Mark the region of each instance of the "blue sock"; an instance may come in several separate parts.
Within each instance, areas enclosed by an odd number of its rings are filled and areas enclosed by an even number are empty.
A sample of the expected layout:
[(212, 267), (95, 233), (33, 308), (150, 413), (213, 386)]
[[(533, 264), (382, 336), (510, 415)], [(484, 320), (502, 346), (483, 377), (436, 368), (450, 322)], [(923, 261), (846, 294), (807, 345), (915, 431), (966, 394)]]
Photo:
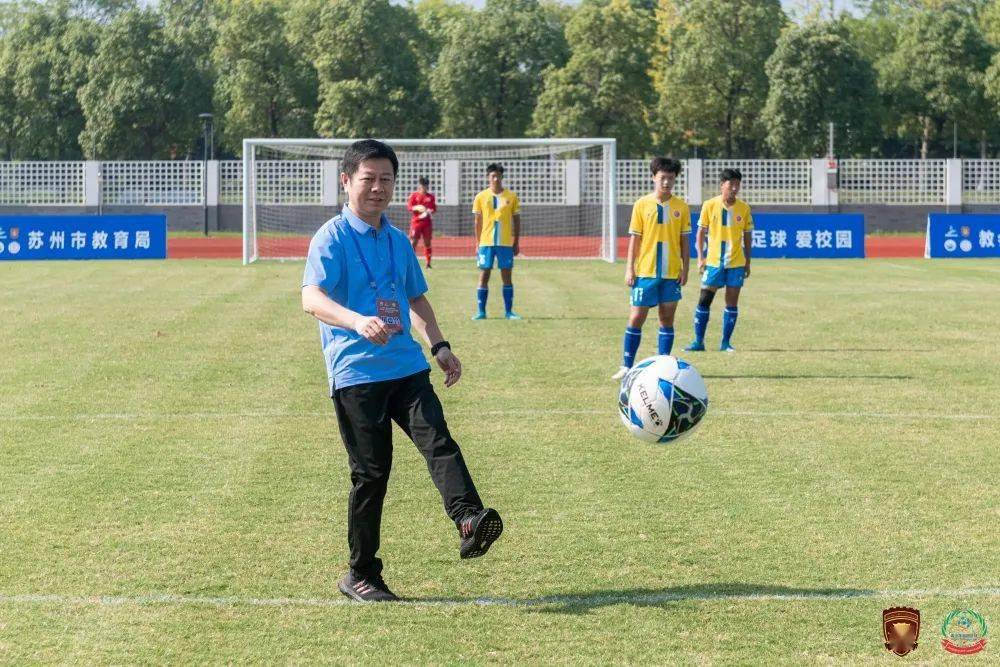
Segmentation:
[(726, 307), (723, 313), (723, 323), (722, 344), (728, 344), (735, 328), (738, 315), (738, 307)]
[(641, 339), (641, 329), (631, 327), (627, 327), (625, 332), (624, 343), (623, 366), (630, 368), (633, 366), (636, 353), (640, 345)]
[(503, 296), (505, 308), (505, 312), (508, 313), (512, 312), (512, 307), (514, 291), (513, 285), (504, 285), (502, 289)]
[(481, 288), (477, 288), (477, 298), (478, 308), (479, 312), (485, 314), (488, 295), (488, 288), (479, 287)]
[(658, 340), (658, 354), (663, 355), (669, 355), (671, 352), (674, 340), (674, 331), (673, 327), (667, 328), (661, 326), (659, 329)]
[(694, 321), (694, 326), (695, 342), (703, 343), (709, 319), (710, 309), (699, 306), (695, 308)]

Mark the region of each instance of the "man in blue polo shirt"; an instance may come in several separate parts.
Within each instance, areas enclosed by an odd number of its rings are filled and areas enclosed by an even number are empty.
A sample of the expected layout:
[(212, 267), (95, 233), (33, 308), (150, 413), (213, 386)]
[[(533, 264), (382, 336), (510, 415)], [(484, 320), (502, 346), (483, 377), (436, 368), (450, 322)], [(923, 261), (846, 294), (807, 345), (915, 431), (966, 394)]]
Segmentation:
[(445, 510), (460, 532), (460, 558), (481, 557), (501, 534), (503, 526), (499, 513), (483, 506), (457, 443), (450, 435), (440, 403), (429, 380), (429, 366), (418, 343), (410, 335), (411, 325), (430, 346), (432, 356), (445, 374), (446, 388), (460, 380), (461, 364), (442, 335), (430, 303), (424, 295), (428, 288), (406, 234), (394, 228), (384, 213), (392, 197), (399, 162), (390, 146), (370, 139), (353, 143), (343, 155), (341, 181), (349, 200), (340, 214), (323, 225), (312, 239), (302, 283), (302, 308), (319, 320), (320, 335), (341, 436), (347, 450), (353, 486), (349, 496), (348, 529), (351, 567), (338, 586), (343, 594), (357, 601), (398, 601), (382, 579), (382, 561), (375, 555), (379, 548), (381, 515), (391, 465), (393, 420), (409, 436), (426, 460), (430, 474), (444, 501)]

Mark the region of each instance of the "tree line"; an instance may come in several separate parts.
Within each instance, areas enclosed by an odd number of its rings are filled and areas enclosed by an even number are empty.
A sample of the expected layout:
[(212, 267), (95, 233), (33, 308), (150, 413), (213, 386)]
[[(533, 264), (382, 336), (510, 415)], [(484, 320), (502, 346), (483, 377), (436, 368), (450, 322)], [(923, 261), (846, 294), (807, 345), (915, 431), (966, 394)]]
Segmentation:
[(805, 157), (826, 154), (828, 123), (834, 123), (837, 155), (859, 157), (932, 157), (951, 154), (954, 141), (963, 155), (994, 156), (1000, 143), (1000, 0), (866, 0), (858, 12), (837, 14), (822, 0), (804, 0), (794, 18), (786, 14), (779, 0), (585, 0), (573, 6), (554, 0), (489, 0), (478, 10), (456, 0), (164, 0), (154, 4), (130, 0), (0, 1), (0, 159), (142, 159), (201, 156), (199, 112), (214, 113), (218, 153), (238, 156), (243, 137), (495, 137), (608, 136), (618, 138), (620, 156), (641, 157), (656, 151), (683, 157)]

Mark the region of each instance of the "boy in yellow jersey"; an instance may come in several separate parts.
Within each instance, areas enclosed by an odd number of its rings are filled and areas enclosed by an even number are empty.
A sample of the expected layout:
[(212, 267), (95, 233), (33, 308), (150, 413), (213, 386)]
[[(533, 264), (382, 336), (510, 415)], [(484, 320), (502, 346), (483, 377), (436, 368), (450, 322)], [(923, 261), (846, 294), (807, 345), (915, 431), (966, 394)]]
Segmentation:
[[(735, 352), (730, 341), (737, 322), (739, 295), (745, 279), (750, 276), (750, 260), (753, 223), (750, 206), (744, 201), (737, 198), (741, 186), (742, 174), (738, 169), (724, 169), (720, 176), (720, 195), (704, 203), (701, 209), (696, 244), (698, 268), (702, 276), (702, 289), (694, 320), (694, 340), (684, 351), (705, 351), (704, 338), (709, 318), (711, 304), (718, 289), (725, 286), (725, 304), (720, 351)], [(707, 234), (707, 259), (703, 251)]]
[(651, 307), (657, 306), (659, 319), (658, 354), (670, 354), (674, 338), (674, 318), (682, 287), (687, 281), (690, 258), (690, 210), (685, 202), (671, 193), (681, 169), (680, 161), (671, 158), (655, 157), (650, 164), (654, 191), (634, 202), (629, 229), (630, 237), (627, 256), (625, 282), (631, 288), (630, 299), (631, 310), (624, 338), (622, 367), (611, 377), (620, 381), (633, 365), (641, 339), (641, 329)]
[(487, 168), (489, 187), (478, 194), (473, 202), (473, 211), (475, 219), (475, 231), (478, 242), (477, 263), (481, 272), (477, 292), (478, 311), (473, 320), (486, 319), (486, 306), (488, 295), (488, 283), (494, 262), (500, 267), (506, 320), (522, 320), (512, 309), (513, 299), (512, 271), (514, 258), (519, 252), (520, 220), (520, 204), (516, 194), (504, 188), (502, 182), (504, 170), (500, 164), (492, 163)]

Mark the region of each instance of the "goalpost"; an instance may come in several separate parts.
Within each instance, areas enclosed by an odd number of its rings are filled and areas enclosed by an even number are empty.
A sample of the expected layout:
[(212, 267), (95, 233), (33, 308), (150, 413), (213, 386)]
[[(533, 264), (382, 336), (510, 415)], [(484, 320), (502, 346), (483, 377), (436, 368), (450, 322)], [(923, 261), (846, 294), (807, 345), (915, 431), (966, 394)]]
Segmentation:
[[(517, 194), (521, 203), (520, 258), (591, 258), (614, 262), (616, 249), (616, 140), (600, 138), (566, 139), (383, 139), (395, 150), (400, 162), (394, 193), (387, 215), (395, 226), (408, 233), (410, 216), (405, 207), (408, 195), (416, 189), (418, 177), (427, 177), (439, 208), (433, 219), (433, 257), (474, 257), (477, 245), (471, 208), (475, 195), (488, 187), (486, 165), (495, 162), (504, 166), (504, 187)], [(245, 139), (243, 145), (243, 264), (262, 259), (301, 259), (307, 255), (309, 241), (320, 226), (339, 212), (347, 198), (340, 185), (340, 160), (353, 139)]]

